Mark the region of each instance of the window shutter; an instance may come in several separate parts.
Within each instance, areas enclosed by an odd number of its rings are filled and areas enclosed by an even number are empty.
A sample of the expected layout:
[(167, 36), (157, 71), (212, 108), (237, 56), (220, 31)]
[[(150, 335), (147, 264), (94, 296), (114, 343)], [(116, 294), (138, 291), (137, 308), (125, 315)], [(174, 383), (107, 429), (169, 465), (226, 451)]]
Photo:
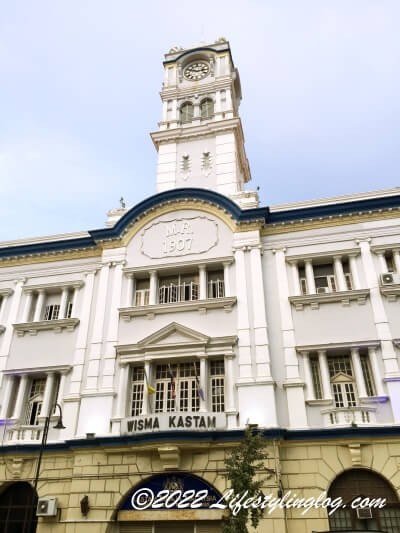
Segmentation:
[(153, 533), (153, 529), (152, 522), (147, 523), (121, 522), (120, 523), (120, 527), (119, 529), (120, 533)]
[(214, 522), (206, 523), (208, 522), (205, 522), (201, 523), (197, 523), (197, 525), (196, 529), (197, 533), (221, 533), (222, 529), (221, 524), (218, 522)]

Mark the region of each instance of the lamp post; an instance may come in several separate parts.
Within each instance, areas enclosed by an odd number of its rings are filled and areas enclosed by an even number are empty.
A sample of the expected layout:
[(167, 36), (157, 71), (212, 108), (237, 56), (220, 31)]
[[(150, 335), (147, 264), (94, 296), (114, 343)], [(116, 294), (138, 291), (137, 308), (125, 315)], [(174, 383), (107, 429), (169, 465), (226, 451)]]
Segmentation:
[[(33, 499), (37, 493), (37, 486), (40, 475), (40, 471), (43, 453), (46, 446), (49, 428), (50, 423), (51, 415), (57, 407), (59, 410), (59, 414), (57, 423), (54, 427), (54, 429), (66, 429), (62, 422), (62, 411), (61, 406), (56, 402), (49, 411), (46, 417), (44, 426), (43, 431), (41, 444), (34, 482), (34, 486)], [(31, 528), (34, 521), (35, 511), (34, 505), (34, 501), (32, 501), (31, 512), (31, 518), (30, 520)]]

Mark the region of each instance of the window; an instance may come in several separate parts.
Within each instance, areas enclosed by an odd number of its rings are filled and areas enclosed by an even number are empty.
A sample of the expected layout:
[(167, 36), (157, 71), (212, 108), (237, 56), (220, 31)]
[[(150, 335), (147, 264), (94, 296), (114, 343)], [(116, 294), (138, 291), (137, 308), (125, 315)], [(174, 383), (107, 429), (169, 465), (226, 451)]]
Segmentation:
[(301, 294), (305, 295), (306, 294), (308, 293), (307, 283), (306, 278), (302, 277), (300, 279), (300, 284)]
[(365, 355), (360, 355), (360, 359), (362, 368), (364, 381), (366, 389), (367, 395), (370, 396), (375, 396), (375, 387), (370, 366), (370, 363), (368, 355), (364, 354)]
[(70, 301), (67, 303), (66, 318), (70, 318), (72, 317), (73, 303), (74, 302)]
[(148, 305), (149, 303), (149, 296), (150, 292), (149, 287), (149, 280), (136, 280), (135, 301), (135, 306), (141, 306)]
[(180, 111), (181, 122), (191, 122), (193, 118), (194, 114), (194, 109), (193, 105), (189, 102), (186, 102), (181, 106)]
[(189, 274), (187, 275), (181, 275), (168, 277), (160, 279), (159, 296), (159, 304), (186, 301), (198, 300), (199, 294), (198, 276)]
[(393, 254), (390, 250), (389, 252), (385, 252), (384, 256), (386, 261), (387, 268), (387, 272), (388, 272), (392, 273), (396, 271), (393, 258)]
[(350, 358), (349, 356), (332, 356), (328, 358), (328, 365), (331, 382), (332, 393), (336, 409), (337, 408), (342, 408), (355, 407), (357, 403), (353, 373)]
[(46, 305), (45, 309), (44, 320), (57, 320), (59, 315), (59, 313), (60, 305), (56, 304), (52, 304), (50, 305)]
[(214, 114), (214, 104), (212, 100), (208, 98), (202, 101), (200, 107), (200, 114), (202, 119), (207, 119), (211, 118)]
[(46, 378), (36, 378), (32, 380), (32, 381), (28, 399), (28, 402), (25, 413), (24, 422), (25, 425), (38, 425), (39, 421), (38, 419), (40, 415), (43, 401), (46, 382)]
[(224, 275), (224, 271), (218, 271), (214, 272), (208, 272), (208, 298), (221, 298), (225, 296)]
[(132, 378), (131, 401), (131, 416), (139, 416), (142, 412), (143, 397), (144, 383), (144, 367), (138, 366), (134, 366), (132, 369)]
[(224, 366), (224, 360), (215, 360), (210, 362), (210, 379), (211, 401), (211, 408), (213, 412), (224, 412), (225, 408), (224, 397), (225, 388), (224, 377), (225, 373)]
[(197, 384), (196, 375), (198, 379), (200, 373), (199, 362), (186, 362), (172, 365), (164, 364), (157, 365), (156, 370), (156, 377), (155, 412), (191, 411), (194, 412), (199, 411), (200, 405), (200, 399)]
[(310, 359), (310, 363), (312, 379), (314, 391), (315, 398), (318, 399), (322, 399), (323, 395), (322, 394), (322, 390), (320, 373), (319, 364), (318, 358), (315, 356), (311, 356)]

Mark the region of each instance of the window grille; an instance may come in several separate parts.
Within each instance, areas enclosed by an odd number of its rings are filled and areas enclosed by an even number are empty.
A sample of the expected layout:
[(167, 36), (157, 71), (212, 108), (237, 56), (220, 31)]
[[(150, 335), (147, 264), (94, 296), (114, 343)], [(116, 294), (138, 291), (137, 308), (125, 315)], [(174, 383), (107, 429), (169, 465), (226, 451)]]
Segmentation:
[[(198, 360), (195, 363), (191, 362), (170, 365), (170, 370), (167, 364), (161, 364), (156, 366), (156, 381), (155, 386), (156, 390), (155, 401), (155, 412), (192, 411), (198, 411), (200, 407), (200, 401), (196, 378), (196, 374), (199, 379), (200, 370)], [(174, 375), (174, 385), (172, 384), (170, 372)]]
[(209, 280), (208, 285), (208, 298), (223, 298), (225, 295), (225, 291), (224, 280), (222, 279), (216, 279), (214, 280)]
[(59, 313), (60, 305), (56, 304), (50, 304), (52, 305), (47, 305), (45, 308), (44, 320), (57, 320), (59, 315)]
[(328, 363), (329, 373), (331, 378), (337, 374), (341, 372), (353, 377), (353, 373), (351, 363), (349, 356), (328, 356)]
[(42, 403), (43, 401), (46, 382), (46, 378), (37, 378), (32, 380), (31, 386), (29, 394), (28, 401), (25, 413), (25, 417), (24, 423), (27, 425), (38, 425), (39, 421), (38, 419), (41, 413)]
[(200, 111), (201, 117), (202, 119), (206, 119), (211, 118), (214, 114), (214, 104), (212, 100), (210, 99), (207, 99), (203, 100), (200, 106)]
[(366, 387), (366, 391), (368, 396), (375, 396), (375, 388), (371, 370), (370, 365), (370, 363), (368, 355), (361, 355), (360, 358), (365, 385)]
[(214, 360), (210, 362), (210, 378), (211, 400), (211, 408), (213, 412), (225, 412), (225, 405), (224, 401), (225, 397), (225, 377), (224, 360)]
[(176, 302), (198, 300), (199, 294), (199, 290), (198, 283), (192, 281), (190, 282), (184, 282), (180, 284), (174, 284), (164, 285), (160, 286), (159, 291), (159, 301), (161, 304), (166, 303), (172, 303)]
[(312, 380), (315, 398), (317, 399), (321, 399), (323, 398), (322, 391), (320, 371), (318, 358), (316, 357), (310, 357), (310, 361)]
[(191, 103), (187, 102), (182, 105), (180, 109), (181, 122), (191, 122), (193, 118), (194, 114), (194, 107)]

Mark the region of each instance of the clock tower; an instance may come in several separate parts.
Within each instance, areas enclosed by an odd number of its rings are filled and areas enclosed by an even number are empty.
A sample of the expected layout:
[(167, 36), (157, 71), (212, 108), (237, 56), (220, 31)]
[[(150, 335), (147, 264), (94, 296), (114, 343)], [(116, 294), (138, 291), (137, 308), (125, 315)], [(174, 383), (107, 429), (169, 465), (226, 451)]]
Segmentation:
[(249, 166), (245, 151), (242, 126), (238, 111), (242, 95), (238, 70), (234, 66), (229, 43), (223, 37), (211, 44), (203, 44), (187, 49), (173, 47), (165, 56), (164, 66), (165, 72), (161, 94), (162, 106), (162, 118), (159, 124), (159, 130), (150, 134), (158, 152), (157, 185), (157, 192), (183, 187), (196, 187), (214, 190), (231, 198), (243, 208), (258, 207), (258, 194), (254, 191), (245, 191), (244, 186), (251, 178)]

